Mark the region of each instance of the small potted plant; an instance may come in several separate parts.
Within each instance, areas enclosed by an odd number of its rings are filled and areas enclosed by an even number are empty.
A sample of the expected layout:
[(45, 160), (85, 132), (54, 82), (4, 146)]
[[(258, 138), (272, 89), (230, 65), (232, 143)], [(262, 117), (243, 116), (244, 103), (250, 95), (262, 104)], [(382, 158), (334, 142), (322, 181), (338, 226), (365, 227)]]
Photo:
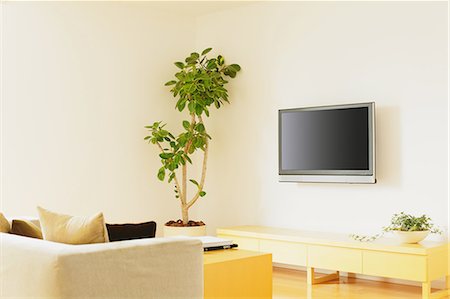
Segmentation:
[(390, 225), (382, 229), (386, 232), (392, 232), (400, 239), (402, 243), (417, 243), (421, 241), (427, 237), (431, 233), (442, 233), (439, 229), (432, 224), (431, 218), (425, 215), (418, 217), (401, 212), (401, 213), (393, 215)]
[[(225, 103), (229, 103), (228, 92), (226, 88), (229, 78), (235, 78), (241, 67), (236, 64), (226, 64), (222, 54), (212, 58), (206, 56), (213, 48), (207, 48), (200, 53), (193, 52), (182, 62), (174, 62), (175, 66), (179, 69), (175, 74), (175, 78), (164, 84), (171, 87), (170, 91), (175, 98), (175, 109), (180, 112), (187, 111), (187, 119), (182, 121), (182, 132), (178, 135), (169, 131), (161, 121), (156, 122), (146, 127), (151, 133), (143, 139), (157, 146), (162, 165), (157, 172), (157, 178), (162, 181), (166, 179), (174, 188), (174, 196), (179, 200), (181, 208), (181, 219), (168, 221), (164, 227), (164, 235), (202, 235), (206, 234), (205, 224), (201, 221), (194, 221), (189, 219), (188, 211), (198, 200), (206, 195), (204, 188), (206, 175), (209, 144), (211, 137), (207, 132), (204, 116), (209, 117), (213, 107), (220, 109)], [(198, 181), (188, 177), (188, 165), (192, 164), (192, 156), (198, 152), (202, 153), (203, 159), (201, 166), (201, 174)], [(188, 181), (194, 189), (192, 198), (188, 198)]]
[(431, 233), (435, 233), (440, 234), (441, 232), (438, 228), (433, 225), (431, 221), (431, 218), (425, 215), (418, 217), (400, 212), (401, 213), (394, 214), (392, 218), (389, 226), (384, 227), (382, 232), (373, 236), (364, 236), (353, 234), (349, 236), (357, 241), (368, 242), (373, 241), (379, 238), (386, 232), (393, 232), (402, 243), (408, 243), (410, 244), (417, 243), (423, 240)]

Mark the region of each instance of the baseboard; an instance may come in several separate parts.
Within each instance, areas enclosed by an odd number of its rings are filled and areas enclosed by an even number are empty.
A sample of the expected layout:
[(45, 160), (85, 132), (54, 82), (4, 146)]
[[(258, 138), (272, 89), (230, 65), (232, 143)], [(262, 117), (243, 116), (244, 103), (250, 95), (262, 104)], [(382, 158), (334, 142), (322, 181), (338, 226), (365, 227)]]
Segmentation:
[[(352, 273), (340, 272), (340, 275), (346, 277), (354, 277), (360, 279), (382, 282), (405, 285), (422, 287), (420, 282), (418, 282), (405, 280), (372, 276), (365, 275)], [(277, 263), (273, 263), (273, 266), (276, 267), (289, 269), (301, 271), (306, 271), (306, 267)], [(432, 282), (432, 288), (441, 289), (445, 288), (445, 279), (443, 278)], [(330, 270), (315, 269), (315, 272), (325, 274), (329, 274), (335, 272)]]

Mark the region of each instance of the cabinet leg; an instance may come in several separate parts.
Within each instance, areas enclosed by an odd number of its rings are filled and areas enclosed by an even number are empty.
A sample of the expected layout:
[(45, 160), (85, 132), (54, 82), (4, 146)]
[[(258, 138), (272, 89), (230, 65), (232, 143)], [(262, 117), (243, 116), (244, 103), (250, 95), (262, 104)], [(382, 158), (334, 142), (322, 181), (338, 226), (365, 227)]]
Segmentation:
[(314, 268), (310, 267), (308, 267), (307, 270), (307, 284), (310, 285), (314, 284), (315, 276)]
[(445, 285), (445, 289), (438, 290), (433, 292), (431, 292), (431, 282), (423, 282), (422, 285), (422, 298), (425, 299), (440, 299), (449, 298), (450, 294), (450, 276), (446, 276), (445, 281), (446, 281)]
[(328, 281), (332, 280), (339, 279), (339, 271), (336, 271), (335, 273), (323, 275), (320, 277), (316, 277), (314, 269), (315, 268), (309, 267), (307, 269), (307, 284), (310, 285), (317, 284)]
[(314, 287), (311, 285), (307, 285), (307, 299), (313, 299), (312, 288)]
[(431, 293), (431, 282), (423, 282), (422, 285), (422, 299), (430, 299)]

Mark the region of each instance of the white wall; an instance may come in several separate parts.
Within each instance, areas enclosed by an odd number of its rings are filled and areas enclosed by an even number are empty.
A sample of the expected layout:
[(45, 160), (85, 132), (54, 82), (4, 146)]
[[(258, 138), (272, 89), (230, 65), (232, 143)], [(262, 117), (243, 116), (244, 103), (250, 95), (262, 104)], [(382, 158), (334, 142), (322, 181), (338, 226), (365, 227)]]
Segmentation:
[(71, 214), (85, 214), (103, 211), (107, 220), (113, 222), (155, 220), (160, 224), (180, 214), (170, 187), (156, 179), (156, 172), (160, 165), (157, 149), (142, 141), (146, 133), (144, 126), (158, 120), (170, 122), (174, 126), (180, 125), (173, 98), (163, 84), (171, 78), (176, 69), (172, 62), (191, 51), (195, 31), (188, 15), (174, 14), (169, 7), (157, 3), (83, 2), (5, 2), (3, 7), (2, 124), (2, 210), (9, 215), (36, 215), (36, 205)]
[[(145, 124), (161, 119), (168, 122), (171, 128), (176, 128), (181, 118), (173, 108), (174, 100), (163, 85), (176, 70), (172, 63), (195, 49), (200, 50), (211, 45), (229, 61), (241, 64), (243, 70), (230, 85), (230, 104), (206, 120), (212, 137), (206, 187), (208, 195), (192, 208), (191, 218), (205, 220), (211, 234), (218, 225), (259, 224), (319, 230), (371, 232), (386, 224), (393, 212), (402, 211), (430, 214), (440, 226), (446, 224), (448, 207), (447, 146), (448, 136), (446, 3), (403, 2), (399, 3), (345, 2), (221, 3), (77, 2), (4, 2), (2, 21), (3, 44), (2, 59), (2, 211), (9, 215), (34, 214), (36, 205), (72, 214), (84, 214), (103, 210), (109, 222), (155, 220), (160, 224), (179, 215), (179, 209), (170, 187), (154, 178), (160, 163), (155, 149), (143, 142)], [(278, 183), (277, 178), (277, 109), (282, 108), (363, 101), (374, 100), (377, 106), (378, 183), (374, 185), (303, 184)]]
[[(223, 208), (215, 212), (223, 225), (236, 225), (236, 218), (227, 219), (227, 215), (237, 213), (239, 225), (256, 223), (272, 226), (343, 232), (376, 232), (389, 221), (392, 214), (401, 211), (429, 214), (440, 226), (446, 226), (448, 218), (448, 182), (447, 13), (446, 2), (359, 2), (269, 2), (250, 5), (204, 16), (198, 19), (197, 44), (199, 48), (209, 45), (220, 49), (229, 59), (241, 64), (243, 70), (233, 85), (231, 95), (232, 103), (214, 124), (216, 143), (211, 155), (212, 181), (220, 181), (222, 191), (216, 195)], [(378, 184), (372, 185), (283, 183), (277, 182), (277, 109), (284, 108), (357, 102), (376, 101), (377, 153)], [(204, 207), (206, 212), (211, 213), (212, 205)]]

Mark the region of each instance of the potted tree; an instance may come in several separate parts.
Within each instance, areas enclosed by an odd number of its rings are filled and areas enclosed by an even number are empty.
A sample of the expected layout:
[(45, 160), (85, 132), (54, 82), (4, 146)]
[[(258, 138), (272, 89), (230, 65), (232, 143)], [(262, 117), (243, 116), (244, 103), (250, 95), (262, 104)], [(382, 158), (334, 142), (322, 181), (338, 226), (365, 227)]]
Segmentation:
[[(180, 112), (187, 111), (188, 119), (182, 121), (182, 132), (177, 135), (166, 129), (166, 125), (160, 121), (146, 127), (150, 133), (144, 139), (158, 148), (162, 166), (157, 170), (157, 178), (163, 182), (166, 178), (168, 183), (173, 184), (174, 188), (174, 196), (179, 200), (181, 208), (181, 219), (167, 222), (164, 227), (164, 235), (202, 235), (206, 234), (205, 224), (201, 221), (193, 221), (189, 219), (189, 209), (196, 203), (198, 199), (206, 195), (204, 188), (206, 175), (210, 135), (208, 134), (204, 121), (204, 116), (209, 117), (212, 107), (221, 108), (225, 103), (229, 103), (228, 92), (225, 87), (228, 83), (227, 78), (235, 78), (241, 67), (237, 64), (225, 64), (225, 58), (221, 55), (210, 59), (206, 56), (213, 48), (208, 48), (199, 53), (193, 52), (182, 62), (174, 62), (175, 66), (179, 69), (175, 74), (175, 79), (169, 81), (164, 84), (171, 87), (170, 91), (176, 99), (175, 109)], [(199, 181), (188, 177), (188, 165), (192, 164), (192, 156), (199, 151), (203, 154), (203, 160), (201, 168), (201, 175)], [(188, 199), (188, 181), (194, 189), (193, 196)]]

